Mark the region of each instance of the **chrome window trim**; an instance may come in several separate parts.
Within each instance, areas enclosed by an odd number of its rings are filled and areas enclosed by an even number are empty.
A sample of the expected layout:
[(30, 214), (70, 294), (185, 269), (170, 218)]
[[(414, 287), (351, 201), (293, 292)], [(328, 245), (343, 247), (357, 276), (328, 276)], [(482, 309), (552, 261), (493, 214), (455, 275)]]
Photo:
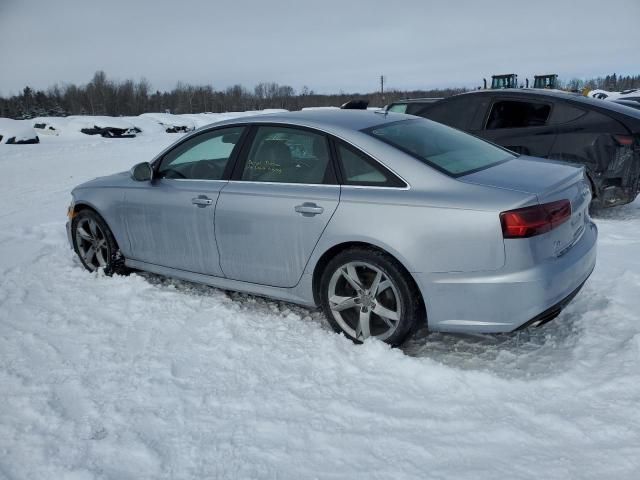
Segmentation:
[(357, 188), (395, 190), (410, 190), (410, 186), (403, 187), (379, 186), (357, 185), (331, 184), (315, 184), (301, 183), (279, 182), (263, 182), (257, 181), (235, 180), (229, 180), (229, 183), (240, 184), (254, 184), (277, 185), (302, 186), (325, 187), (352, 188)]
[(229, 181), (230, 180), (216, 179), (190, 179), (168, 178), (159, 178), (161, 179), (157, 179), (157, 181), (167, 181), (167, 180), (183, 182), (215, 182), (228, 183)]
[(302, 183), (280, 182), (265, 182), (257, 181), (237, 180), (229, 180), (229, 183), (240, 184), (253, 184), (276, 185), (303, 186), (324, 187), (341, 187), (342, 185), (335, 183), (336, 184), (316, 183), (311, 184), (309, 183)]

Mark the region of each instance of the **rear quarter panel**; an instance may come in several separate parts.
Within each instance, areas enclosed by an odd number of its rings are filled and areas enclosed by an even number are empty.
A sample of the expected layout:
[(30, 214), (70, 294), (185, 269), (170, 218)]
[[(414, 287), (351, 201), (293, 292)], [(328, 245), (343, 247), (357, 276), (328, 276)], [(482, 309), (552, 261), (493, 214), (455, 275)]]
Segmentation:
[(308, 264), (307, 273), (313, 272), (315, 265), (324, 252), (336, 245), (348, 242), (365, 242), (381, 248), (395, 257), (411, 272), (469, 272), (501, 269), (505, 262), (504, 243), (499, 219), (500, 205), (520, 205), (527, 200), (522, 193), (464, 184), (455, 191), (437, 190), (428, 193), (417, 191), (387, 188), (353, 187), (343, 186), (339, 206), (319, 242)]

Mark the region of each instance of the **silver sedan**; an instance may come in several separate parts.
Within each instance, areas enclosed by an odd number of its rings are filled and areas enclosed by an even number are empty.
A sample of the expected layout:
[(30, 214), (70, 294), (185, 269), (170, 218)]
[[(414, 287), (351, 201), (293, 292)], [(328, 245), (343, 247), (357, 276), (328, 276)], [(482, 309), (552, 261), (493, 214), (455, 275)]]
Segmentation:
[(71, 244), (86, 269), (120, 273), (134, 269), (316, 307), (321, 305), (331, 326), (356, 342), (372, 336), (394, 345), (400, 344), (416, 327), (426, 324), (431, 331), (506, 332), (551, 320), (573, 298), (595, 266), (597, 230), (588, 213), (590, 191), (582, 167), (521, 156), (435, 122), (402, 114), (361, 111), (325, 110), (256, 116), (219, 122), (185, 136), (150, 161), (135, 165), (130, 171), (92, 180), (73, 189), (67, 229)]

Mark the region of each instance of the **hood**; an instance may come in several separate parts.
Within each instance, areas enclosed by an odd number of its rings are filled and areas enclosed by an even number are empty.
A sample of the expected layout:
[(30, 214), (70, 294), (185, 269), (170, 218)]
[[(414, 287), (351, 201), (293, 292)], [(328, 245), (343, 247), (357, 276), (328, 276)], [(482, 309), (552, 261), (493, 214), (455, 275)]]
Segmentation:
[(83, 183), (75, 187), (75, 189), (94, 188), (117, 187), (122, 185), (124, 181), (130, 180), (130, 174), (128, 171), (124, 171), (106, 176), (96, 178)]
[(457, 178), (461, 181), (472, 184), (487, 186), (538, 195), (566, 182), (570, 178), (582, 175), (583, 166), (575, 166), (562, 162), (541, 159), (533, 157), (521, 156), (495, 166), (467, 175)]

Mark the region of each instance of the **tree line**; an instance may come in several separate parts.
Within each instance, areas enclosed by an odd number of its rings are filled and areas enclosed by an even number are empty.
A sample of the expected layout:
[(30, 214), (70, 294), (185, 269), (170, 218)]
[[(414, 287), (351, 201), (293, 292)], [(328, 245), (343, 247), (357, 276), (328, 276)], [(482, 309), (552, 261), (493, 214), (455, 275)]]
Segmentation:
[[(241, 111), (274, 108), (293, 110), (314, 106), (336, 106), (355, 99), (369, 100), (371, 106), (381, 106), (402, 98), (429, 97), (445, 97), (467, 91), (463, 88), (455, 88), (405, 91), (391, 90), (385, 92), (321, 94), (317, 93), (305, 86), (298, 90), (290, 86), (271, 82), (258, 84), (251, 90), (239, 84), (217, 91), (210, 85), (193, 85), (179, 83), (170, 91), (153, 90), (147, 79), (118, 81), (109, 79), (104, 71), (97, 71), (89, 83), (83, 85), (67, 84), (53, 86), (45, 90), (35, 90), (27, 85), (20, 94), (5, 98), (0, 96), (0, 117), (26, 119), (44, 116), (91, 115), (134, 116), (148, 112), (192, 113)], [(573, 79), (564, 84), (568, 89), (599, 88), (607, 90), (621, 90), (640, 87), (640, 76), (618, 76), (614, 74), (587, 80)]]
[(640, 75), (636, 75), (618, 76), (615, 72), (613, 74), (586, 80), (574, 78), (568, 81), (564, 84), (567, 89), (580, 91), (584, 89), (594, 90), (595, 89), (600, 89), (610, 91), (622, 91), (632, 89), (640, 88)]

